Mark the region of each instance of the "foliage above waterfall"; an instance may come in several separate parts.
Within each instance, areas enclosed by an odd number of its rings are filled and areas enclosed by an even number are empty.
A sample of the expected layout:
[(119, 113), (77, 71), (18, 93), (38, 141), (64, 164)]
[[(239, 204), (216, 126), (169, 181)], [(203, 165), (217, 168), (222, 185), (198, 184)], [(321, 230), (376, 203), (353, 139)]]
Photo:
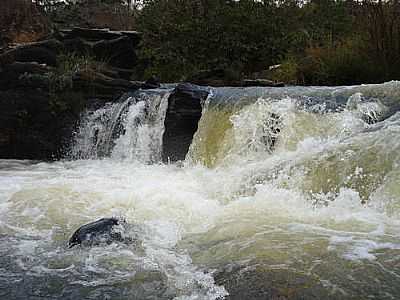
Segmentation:
[[(0, 12), (4, 17), (0, 25), (3, 42), (28, 40), (26, 34), (41, 38), (43, 32), (51, 28), (64, 29), (69, 26), (110, 28), (116, 30), (137, 30), (143, 33), (137, 79), (143, 79), (155, 74), (163, 81), (175, 81), (190, 78), (202, 71), (224, 70), (222, 79), (267, 78), (294, 84), (319, 85), (338, 85), (381, 82), (400, 78), (400, 2), (396, 0), (383, 1), (327, 0), (300, 1), (296, 0), (204, 0), (200, 1), (162, 0), (127, 1), (119, 0), (67, 0), (59, 1), (45, 0), (27, 1), (19, 0), (13, 1), (5, 0)], [(47, 28), (35, 26), (38, 14)], [(277, 64), (281, 67), (269, 69)]]
[[(256, 1), (252, 0), (230, 1), (206, 1), (148, 0), (140, 15), (138, 25), (143, 34), (143, 54), (150, 62), (149, 71), (160, 74), (164, 80), (177, 80), (204, 69), (223, 69), (232, 70), (238, 77), (247, 76), (268, 76), (280, 80), (297, 84), (317, 84), (330, 85), (378, 82), (399, 78), (400, 62), (399, 58), (400, 44), (400, 5), (398, 1), (355, 1), (313, 0), (305, 2), (293, 0), (273, 1)], [(282, 64), (275, 72), (269, 72), (269, 65)]]

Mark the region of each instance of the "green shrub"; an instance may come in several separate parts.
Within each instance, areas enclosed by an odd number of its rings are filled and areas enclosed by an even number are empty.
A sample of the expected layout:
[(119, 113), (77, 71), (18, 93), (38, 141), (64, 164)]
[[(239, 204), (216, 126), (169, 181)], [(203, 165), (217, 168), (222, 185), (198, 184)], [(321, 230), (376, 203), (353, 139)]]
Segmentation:
[(298, 62), (294, 56), (288, 56), (287, 58), (283, 60), (277, 68), (272, 70), (268, 72), (270, 79), (271, 79), (278, 82), (283, 82), (289, 84), (297, 85), (298, 84), (304, 84), (304, 81), (299, 70), (300, 67)]
[(373, 81), (373, 77), (379, 72), (379, 67), (374, 66), (375, 70), (371, 70), (373, 65), (365, 55), (360, 50), (360, 41), (356, 39), (349, 39), (337, 43), (333, 46), (307, 48), (305, 58), (302, 60), (300, 70), (301, 75), (304, 79), (305, 83), (311, 84), (334, 85), (344, 85), (365, 83)]

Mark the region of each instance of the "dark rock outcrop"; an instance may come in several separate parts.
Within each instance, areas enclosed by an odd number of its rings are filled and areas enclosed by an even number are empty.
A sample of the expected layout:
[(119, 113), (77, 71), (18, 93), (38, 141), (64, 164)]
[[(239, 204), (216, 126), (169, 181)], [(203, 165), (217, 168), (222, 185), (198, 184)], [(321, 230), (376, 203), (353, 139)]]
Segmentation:
[(53, 39), (40, 42), (27, 44), (11, 49), (0, 56), (0, 61), (3, 65), (8, 63), (17, 62), (36, 62), (41, 64), (45, 64), (51, 66), (56, 66), (57, 62), (57, 54), (62, 50), (62, 44), (56, 40)]
[(79, 93), (73, 92), (64, 95), (66, 101), (70, 101), (67, 107), (61, 98), (55, 99), (50, 98), (48, 93), (37, 87), (31, 87), (27, 86), (6, 90), (0, 90), (0, 158), (7, 158), (30, 159), (50, 160), (61, 156), (63, 151), (63, 146), (67, 144), (72, 133), (74, 125), (79, 116), (79, 111), (80, 103), (84, 100)]
[(92, 222), (82, 226), (77, 230), (73, 234), (69, 241), (69, 247), (71, 248), (77, 245), (83, 244), (88, 246), (103, 243), (110, 243), (114, 241), (123, 241), (123, 238), (120, 232), (114, 230), (114, 226), (120, 225), (121, 221), (115, 218), (103, 218), (93, 222)]
[(44, 40), (37, 42), (3, 48), (0, 53), (0, 158), (36, 159), (45, 160), (58, 159), (64, 155), (64, 150), (71, 139), (76, 124), (79, 119), (81, 113), (89, 103), (98, 102), (102, 105), (107, 101), (111, 101), (120, 97), (123, 93), (141, 88), (154, 88), (147, 83), (130, 80), (135, 73), (136, 61), (136, 51), (140, 38), (140, 34), (136, 32), (118, 31), (112, 31), (105, 29), (91, 29), (75, 28), (56, 33)]
[(122, 36), (119, 32), (111, 31), (107, 29), (98, 29), (86, 28), (74, 27), (76, 28), (60, 30), (59, 34), (60, 34), (62, 39), (74, 39), (78, 38), (87, 39), (88, 41), (109, 40), (115, 39)]
[[(101, 107), (105, 102), (117, 100), (122, 94), (139, 89), (154, 89), (162, 87), (156, 75), (143, 82), (130, 80), (140, 71), (137, 60), (136, 52), (141, 36), (137, 31), (113, 31), (105, 29), (74, 28), (57, 32), (42, 41), (4, 48), (0, 52), (0, 125), (2, 129), (0, 133), (0, 158), (36, 159), (45, 160), (59, 159), (64, 156), (66, 147), (70, 142), (81, 113), (89, 104), (97, 101)], [(202, 110), (202, 102), (208, 97), (208, 88), (185, 83), (177, 86), (171, 95), (165, 121), (165, 132), (163, 138), (163, 158), (164, 162), (184, 159), (198, 125)], [(223, 70), (211, 70), (200, 73), (191, 80), (201, 85), (222, 86), (240, 86), (267, 85), (272, 83), (265, 80), (233, 80), (234, 76)]]
[(136, 50), (140, 41), (141, 35), (135, 31), (111, 31), (107, 29), (95, 29), (76, 28), (69, 30), (60, 30), (58, 39), (63, 42), (67, 51), (74, 52), (82, 55), (86, 55), (88, 54), (101, 61), (106, 61), (110, 66), (118, 68), (130, 69), (134, 68), (137, 63), (137, 59)]
[[(0, 90), (13, 89), (20, 87), (26, 86), (26, 78), (30, 77), (34, 77), (39, 79), (43, 79), (46, 73), (50, 72), (51, 68), (47, 67), (46, 65), (42, 65), (35, 62), (14, 62), (4, 66), (2, 71), (0, 71)], [(48, 82), (41, 82), (36, 84), (32, 83), (33, 87), (44, 88), (48, 86)]]
[[(127, 79), (135, 72), (135, 67), (137, 64), (137, 57), (136, 53), (141, 37), (140, 33), (133, 31), (111, 31), (107, 29), (93, 29), (75, 28), (70, 30), (62, 30), (54, 34), (51, 38), (37, 42), (20, 45), (13, 48), (9, 49), (0, 55), (0, 64), (3, 65), (15, 62), (36, 62), (52, 66), (57, 66), (57, 57), (61, 52), (66, 53), (70, 53), (77, 56), (84, 56), (105, 63), (111, 68), (124, 69), (120, 73), (125, 75), (124, 78)], [(128, 77), (126, 73), (130, 73)]]
[(209, 93), (209, 92), (206, 88), (186, 83), (178, 85), (168, 99), (168, 108), (165, 120), (165, 131), (163, 137), (163, 162), (172, 162), (184, 159), (191, 143), (194, 134), (197, 130), (199, 121), (202, 113), (202, 104), (206, 99)]

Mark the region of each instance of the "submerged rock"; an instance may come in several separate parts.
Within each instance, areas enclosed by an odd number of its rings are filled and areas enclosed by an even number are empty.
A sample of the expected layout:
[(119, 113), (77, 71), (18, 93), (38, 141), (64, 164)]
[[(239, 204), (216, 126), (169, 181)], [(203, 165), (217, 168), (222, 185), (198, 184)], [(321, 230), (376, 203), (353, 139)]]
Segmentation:
[(77, 245), (83, 244), (87, 245), (91, 245), (101, 243), (101, 242), (110, 243), (114, 241), (124, 241), (121, 232), (116, 231), (114, 227), (120, 225), (121, 221), (116, 218), (103, 218), (96, 221), (82, 226), (77, 230), (73, 234), (69, 241), (69, 247), (71, 248)]

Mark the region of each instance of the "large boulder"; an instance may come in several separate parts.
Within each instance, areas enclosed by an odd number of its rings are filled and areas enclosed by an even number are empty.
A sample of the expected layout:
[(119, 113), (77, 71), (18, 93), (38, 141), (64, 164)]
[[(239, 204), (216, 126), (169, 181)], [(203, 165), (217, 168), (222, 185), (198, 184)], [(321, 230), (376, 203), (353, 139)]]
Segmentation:
[(4, 65), (15, 62), (35, 62), (52, 66), (56, 66), (57, 62), (57, 55), (62, 51), (63, 47), (62, 43), (55, 39), (50, 39), (42, 41), (26, 44), (18, 46), (7, 51), (0, 55), (0, 64)]
[(83, 244), (86, 245), (94, 245), (102, 243), (110, 243), (114, 241), (124, 241), (121, 233), (114, 228), (124, 222), (116, 218), (103, 218), (96, 221), (87, 224), (82, 226), (74, 232), (69, 241), (69, 247), (71, 248), (75, 246)]
[(172, 162), (182, 160), (184, 160), (192, 140), (194, 134), (197, 130), (199, 121), (202, 114), (202, 105), (209, 93), (209, 90), (205, 88), (187, 83), (183, 83), (178, 85), (171, 94), (168, 100), (168, 107), (165, 119), (165, 131), (163, 137), (163, 162)]
[(136, 50), (139, 44), (141, 37), (141, 33), (134, 31), (112, 31), (108, 29), (96, 29), (75, 28), (68, 30), (61, 30), (58, 37), (64, 44), (67, 50), (73, 52), (83, 55), (92, 55), (95, 59), (106, 62), (110, 65), (117, 68), (131, 69), (134, 68), (137, 63), (137, 59)]

